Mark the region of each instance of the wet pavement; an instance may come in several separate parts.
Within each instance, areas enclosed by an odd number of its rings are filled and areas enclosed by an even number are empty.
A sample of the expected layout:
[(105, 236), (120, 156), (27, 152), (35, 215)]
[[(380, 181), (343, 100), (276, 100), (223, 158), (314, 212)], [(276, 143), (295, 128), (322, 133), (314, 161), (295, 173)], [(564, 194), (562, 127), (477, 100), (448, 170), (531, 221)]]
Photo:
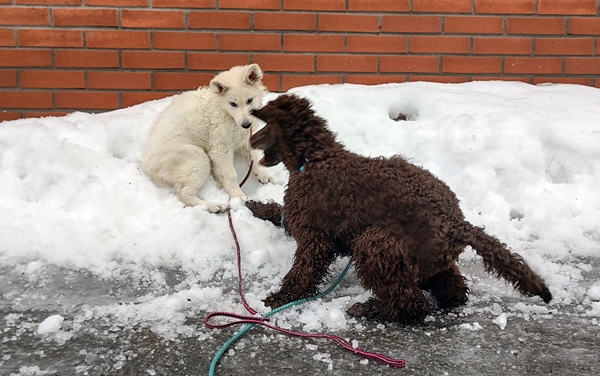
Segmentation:
[[(485, 274), (477, 262), (467, 262), (461, 269), (469, 277), (472, 300), (465, 307), (451, 312), (436, 312), (421, 326), (407, 327), (396, 324), (360, 320), (343, 330), (331, 333), (357, 342), (361, 349), (407, 360), (405, 369), (395, 369), (374, 360), (367, 360), (342, 348), (330, 341), (290, 337), (262, 327), (253, 327), (224, 354), (216, 369), (216, 375), (559, 375), (600, 375), (600, 327), (597, 317), (586, 314), (580, 303), (544, 306), (539, 300), (522, 297), (500, 282)], [(100, 280), (89, 273), (72, 270), (48, 270), (32, 280), (16, 269), (0, 269), (0, 318), (2, 322), (0, 375), (208, 375), (211, 360), (218, 350), (240, 327), (232, 327), (221, 330), (209, 330), (202, 324), (206, 312), (201, 310), (185, 317), (184, 325), (174, 326), (175, 330), (162, 330), (158, 321), (118, 317), (119, 311), (114, 308), (104, 313), (91, 307), (122, 304), (129, 307), (150, 293), (157, 295), (150, 282), (146, 285), (124, 280)], [(62, 328), (48, 337), (36, 333), (39, 323), (58, 312), (65, 318)], [(595, 283), (600, 276), (600, 266), (592, 261), (594, 266), (582, 276), (584, 282)], [(508, 315), (505, 329), (494, 322), (502, 312)], [(175, 287), (179, 272), (165, 270)], [(357, 283), (355, 277), (348, 275), (341, 285), (350, 286)], [(232, 289), (238, 282), (232, 279)]]

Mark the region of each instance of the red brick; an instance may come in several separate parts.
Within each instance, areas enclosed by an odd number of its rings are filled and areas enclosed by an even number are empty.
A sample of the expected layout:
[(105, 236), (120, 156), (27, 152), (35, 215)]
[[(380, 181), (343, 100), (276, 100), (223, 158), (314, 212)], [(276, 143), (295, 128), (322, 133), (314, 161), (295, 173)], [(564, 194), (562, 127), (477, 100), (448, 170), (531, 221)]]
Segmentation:
[(86, 46), (89, 48), (124, 49), (149, 49), (151, 45), (150, 38), (150, 32), (148, 31), (108, 30), (90, 30), (86, 32)]
[(283, 43), (284, 51), (303, 52), (339, 52), (344, 51), (344, 38), (342, 35), (304, 34), (285, 34)]
[(279, 51), (281, 48), (281, 36), (278, 34), (261, 34), (257, 33), (241, 34), (222, 34), (224, 33), (218, 35), (218, 42), (219, 50), (230, 51), (236, 50), (241, 51)]
[(0, 25), (37, 26), (46, 25), (50, 25), (50, 14), (48, 8), (14, 7), (2, 7), (2, 17), (0, 17)]
[(200, 87), (208, 85), (214, 76), (214, 74), (204, 73), (154, 73), (154, 88), (157, 90), (194, 90)]
[(181, 32), (159, 31), (154, 31), (152, 38), (154, 48), (159, 49), (197, 50), (212, 50), (216, 49), (216, 37), (215, 33), (192, 32), (193, 31)]
[(558, 14), (573, 15), (575, 14), (580, 15), (584, 14), (591, 15), (597, 15), (597, 0), (538, 0), (538, 14)]
[(398, 56), (380, 56), (380, 72), (423, 73), (435, 73), (439, 72), (439, 57), (435, 56), (419, 56), (402, 55)]
[(444, 24), (444, 33), (457, 33), (480, 34), (499, 34), (503, 33), (503, 17), (472, 16), (446, 16)]
[(515, 74), (560, 74), (562, 71), (562, 59), (560, 58), (523, 57), (506, 57), (504, 63), (504, 73)]
[(345, 82), (347, 83), (367, 85), (375, 85), (391, 83), (399, 83), (407, 81), (407, 76), (403, 75), (387, 75), (378, 74), (374, 75), (347, 75)]
[(182, 52), (165, 52), (143, 51), (131, 52), (133, 51), (122, 51), (122, 68), (147, 69), (180, 69), (185, 67), (185, 54)]
[(466, 53), (470, 52), (470, 37), (440, 36), (412, 36), (410, 41), (411, 47), (411, 52), (418, 53)]
[(227, 70), (233, 66), (240, 65), (245, 65), (250, 63), (250, 55), (248, 54), (213, 53), (188, 53), (188, 59), (187, 61), (188, 69), (195, 70)]
[(15, 46), (15, 42), (14, 31), (11, 29), (0, 29), (0, 46), (8, 46), (10, 47)]
[(495, 0), (477, 0), (475, 6), (475, 13), (500, 14), (535, 14), (535, 0), (505, 0), (501, 1)]
[(411, 82), (425, 82), (448, 83), (463, 83), (469, 81), (468, 77), (462, 76), (443, 76), (439, 75), (435, 76), (421, 75), (410, 75), (408, 80)]
[(23, 88), (85, 88), (85, 79), (83, 71), (65, 71), (31, 70), (24, 70), (20, 72), (20, 86)]
[(93, 51), (71, 50), (57, 50), (55, 53), (56, 67), (75, 67), (98, 68), (119, 68), (119, 51)]
[(290, 89), (295, 87), (311, 85), (328, 84), (341, 84), (343, 81), (341, 75), (314, 75), (283, 75), (283, 91), (286, 91)]
[(594, 86), (598, 88), (600, 88), (600, 78), (596, 78), (595, 81)]
[(534, 51), (536, 55), (592, 55), (594, 52), (594, 38), (537, 38)]
[(118, 18), (116, 10), (108, 9), (96, 9), (74, 8), (53, 8), (54, 26), (118, 26)]
[(368, 1), (360, 0), (349, 0), (348, 3), (348, 11), (387, 12), (408, 12), (410, 9), (410, 0), (372, 0)]
[(192, 8), (215, 8), (215, 0), (153, 0), (152, 5), (153, 8), (185, 8), (183, 9)]
[(537, 85), (538, 84), (550, 83), (559, 84), (573, 84), (591, 86), (592, 82), (592, 78), (584, 78), (562, 77), (533, 77), (533, 84)]
[(316, 30), (316, 14), (298, 13), (289, 12), (283, 13), (267, 13), (254, 13), (254, 30)]
[(438, 16), (425, 16), (403, 15), (392, 15), (388, 16), (384, 15), (382, 18), (382, 32), (416, 33), (440, 33), (442, 30), (442, 17)]
[(263, 55), (255, 54), (253, 61), (261, 66), (264, 71), (291, 72), (315, 72), (315, 59), (313, 55), (283, 54), (267, 54)]
[(317, 72), (377, 72), (377, 56), (355, 55), (317, 55)]
[(149, 0), (85, 0), (85, 6), (104, 6), (125, 7), (147, 7), (149, 4)]
[(0, 70), (0, 87), (17, 87), (17, 83), (16, 72), (15, 70)]
[(544, 17), (537, 18), (535, 17), (514, 17), (516, 18), (509, 17), (507, 20), (507, 34), (533, 34), (538, 35), (565, 34), (566, 22), (564, 18)]
[(52, 66), (52, 50), (47, 50), (36, 49), (34, 50), (24, 50), (20, 49), (16, 50), (7, 50), (0, 53), (0, 67), (48, 67)]
[(20, 113), (18, 112), (14, 112), (0, 111), (0, 122), (7, 121), (16, 120), (20, 118)]
[(318, 20), (318, 29), (321, 31), (331, 31), (354, 32), (379, 32), (379, 17), (374, 15), (331, 14), (320, 14)]
[(450, 13), (472, 13), (472, 0), (413, 0), (412, 7), (413, 12)]
[(572, 58), (566, 57), (565, 72), (567, 74), (589, 74), (596, 75), (600, 74), (600, 58)]
[(508, 38), (504, 37), (475, 37), (473, 40), (473, 54), (492, 54), (513, 55), (517, 54), (524, 55), (532, 54), (532, 38), (518, 37), (512, 37)]
[(59, 91), (55, 93), (56, 103), (56, 108), (67, 109), (79, 109), (110, 110), (119, 108), (119, 94), (111, 92), (100, 92), (78, 91), (69, 92), (65, 91)]
[(279, 74), (272, 74), (264, 73), (263, 76), (262, 80), (262, 84), (267, 88), (267, 90), (274, 92), (280, 92), (281, 90), (281, 75)]
[(141, 10), (133, 10), (123, 9), (121, 12), (121, 26), (127, 28), (182, 28), (186, 27), (184, 18), (185, 14), (183, 11)]
[(219, 8), (222, 9), (280, 9), (281, 5), (281, 0), (246, 0), (242, 1), (236, 0), (219, 0)]
[(462, 56), (444, 56), (442, 62), (442, 72), (447, 73), (500, 73), (502, 68), (502, 62), (500, 57), (484, 57)]
[(284, 10), (295, 10), (318, 11), (344, 11), (346, 7), (346, 0), (284, 0)]
[(147, 72), (132, 72), (98, 71), (89, 71), (87, 74), (87, 84), (89, 89), (151, 89), (151, 73)]
[(126, 92), (122, 94), (123, 102), (123, 107), (130, 107), (142, 103), (155, 100), (160, 99), (171, 96), (178, 93), (174, 92)]
[(600, 18), (569, 18), (568, 34), (595, 35), (600, 35)]
[(0, 91), (0, 103), (2, 104), (2, 108), (52, 108), (52, 93), (48, 92), (30, 91)]
[(213, 12), (207, 11), (209, 12), (189, 12), (188, 19), (189, 28), (194, 29), (231, 29), (248, 30), (251, 26), (251, 14), (248, 12), (227, 12), (217, 11)]
[(81, 0), (16, 0), (14, 4), (23, 5), (81, 5)]
[(18, 46), (38, 47), (83, 47), (83, 33), (79, 30), (68, 30), (46, 29), (19, 29), (17, 34)]
[(404, 36), (365, 36), (351, 35), (347, 37), (347, 52), (363, 52), (396, 53), (402, 53), (407, 52), (408, 38)]

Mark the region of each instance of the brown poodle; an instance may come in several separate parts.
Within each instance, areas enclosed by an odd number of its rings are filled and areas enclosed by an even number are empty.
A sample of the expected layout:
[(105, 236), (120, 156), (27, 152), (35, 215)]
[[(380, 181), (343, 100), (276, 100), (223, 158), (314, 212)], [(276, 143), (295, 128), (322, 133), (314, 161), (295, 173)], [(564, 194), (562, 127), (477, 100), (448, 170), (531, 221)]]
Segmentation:
[(409, 163), (400, 156), (389, 158), (368, 158), (347, 151), (327, 128), (325, 120), (315, 115), (308, 100), (291, 95), (282, 95), (252, 114), (266, 122), (266, 126), (251, 137), (251, 147), (264, 150), (263, 166), (273, 166), (282, 162), (291, 173), (282, 207), (275, 203), (263, 204), (249, 201), (248, 207), (259, 217), (285, 227), (297, 242), (293, 266), (283, 279), (281, 289), (264, 300), (266, 305), (275, 308), (295, 300), (316, 294), (318, 286), (327, 274), (329, 266), (336, 257), (349, 255), (355, 264), (357, 275), (364, 287), (371, 290), (374, 296), (364, 303), (356, 303), (347, 312), (354, 316), (413, 323), (421, 322), (430, 312), (430, 303), (422, 290), (429, 290), (441, 308), (455, 307), (466, 303), (468, 289), (457, 265), (458, 255), (469, 245), (482, 257), (487, 271), (505, 279), (525, 296), (539, 295), (547, 304), (553, 298), (543, 280), (535, 274), (520, 256), (509, 251), (506, 245), (465, 220), (457, 198), (447, 185), (428, 171)]

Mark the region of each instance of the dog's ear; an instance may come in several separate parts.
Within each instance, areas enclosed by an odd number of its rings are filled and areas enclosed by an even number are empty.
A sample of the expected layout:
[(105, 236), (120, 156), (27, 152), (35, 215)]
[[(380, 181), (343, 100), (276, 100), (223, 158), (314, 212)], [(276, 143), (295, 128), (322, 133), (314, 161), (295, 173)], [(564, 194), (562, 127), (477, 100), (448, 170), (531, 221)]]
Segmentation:
[(259, 64), (249, 64), (246, 73), (246, 83), (251, 86), (256, 84), (260, 82), (263, 76), (262, 71), (258, 65)]
[(229, 87), (228, 87), (216, 79), (212, 79), (209, 85), (211, 90), (216, 94), (225, 94), (229, 89)]

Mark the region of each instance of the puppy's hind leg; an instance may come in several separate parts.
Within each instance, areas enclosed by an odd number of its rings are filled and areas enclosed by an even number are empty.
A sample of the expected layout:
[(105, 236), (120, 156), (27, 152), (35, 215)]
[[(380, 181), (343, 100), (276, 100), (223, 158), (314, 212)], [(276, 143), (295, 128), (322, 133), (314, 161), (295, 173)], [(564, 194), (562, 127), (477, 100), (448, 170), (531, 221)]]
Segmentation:
[(200, 148), (193, 147), (180, 153), (179, 158), (179, 163), (173, 167), (174, 185), (178, 198), (187, 206), (197, 206), (202, 205), (206, 206), (209, 212), (214, 213), (225, 211), (228, 205), (206, 201), (198, 198), (197, 193), (204, 184), (210, 174), (210, 161), (207, 154)]
[(408, 255), (408, 250), (404, 242), (393, 237), (384, 230), (376, 228), (371, 228), (353, 241), (351, 245), (353, 256), (356, 266), (357, 275), (364, 287), (371, 290), (375, 296), (364, 303), (356, 303), (348, 310), (349, 314), (357, 317), (378, 318), (410, 324), (421, 322), (428, 314), (430, 310), (429, 302), (418, 285)]

